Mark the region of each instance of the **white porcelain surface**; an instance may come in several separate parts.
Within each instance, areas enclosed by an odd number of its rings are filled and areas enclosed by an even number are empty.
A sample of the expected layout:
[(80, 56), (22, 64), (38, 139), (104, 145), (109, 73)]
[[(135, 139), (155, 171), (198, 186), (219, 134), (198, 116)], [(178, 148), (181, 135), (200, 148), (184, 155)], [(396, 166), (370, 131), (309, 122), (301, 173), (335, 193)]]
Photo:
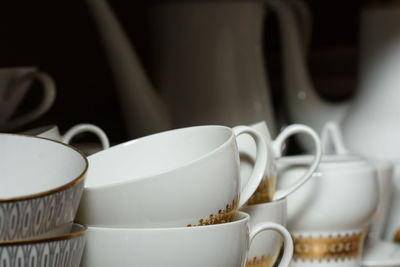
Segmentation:
[(59, 129), (57, 125), (49, 125), (29, 130), (23, 133), (29, 135), (34, 135), (51, 139), (63, 142), (69, 144), (72, 139), (77, 135), (81, 133), (87, 132), (92, 133), (96, 135), (100, 141), (103, 149), (106, 149), (110, 147), (110, 144), (107, 136), (103, 130), (96, 125), (83, 123), (82, 124), (78, 124), (72, 127), (63, 134), (65, 135), (61, 135)]
[(389, 191), (392, 195), (387, 213), (386, 223), (383, 235), (384, 240), (391, 242), (395, 241), (400, 243), (400, 213), (399, 209), (400, 201), (400, 163), (394, 163), (394, 169), (393, 182), (391, 185), (391, 192)]
[[(52, 78), (47, 74), (38, 70), (36, 67), (11, 67), (9, 68), (0, 68), (0, 130), (4, 131), (7, 130), (12, 130), (38, 118), (50, 109), (55, 100), (56, 90), (55, 84)], [(38, 80), (41, 84), (41, 89), (43, 93), (41, 101), (34, 109), (29, 111), (26, 113), (13, 118), (13, 114), (17, 111), (25, 96), (31, 88), (31, 85), (34, 80)]]
[[(293, 192), (308, 180), (316, 169), (320, 161), (322, 153), (320, 140), (316, 132), (307, 126), (296, 124), (290, 125), (282, 130), (275, 139), (271, 138), (266, 122), (262, 121), (251, 125), (250, 126), (260, 132), (263, 136), (266, 143), (270, 159), (267, 164), (263, 179), (259, 187), (252, 197), (249, 199), (248, 204), (254, 204), (267, 202), (273, 200), (277, 200), (282, 199)], [(297, 182), (286, 188), (275, 191), (275, 186), (277, 177), (276, 170), (275, 161), (282, 156), (282, 150), (288, 138), (297, 134), (307, 135), (314, 142), (314, 159), (311, 163), (307, 173), (299, 176)], [(252, 137), (245, 135), (243, 135), (238, 137), (237, 141), (242, 161), (240, 166), (241, 176), (244, 177), (248, 177), (252, 169), (256, 155), (256, 147)]]
[(381, 267), (396, 267), (400, 266), (400, 245), (395, 243), (382, 240), (365, 246), (362, 261), (362, 266)]
[(0, 179), (0, 240), (20, 240), (47, 234), (59, 227), (70, 222), (74, 219), (83, 190), (84, 179), (88, 166), (87, 158), (80, 152), (70, 146), (52, 140), (30, 136), (10, 134), (0, 134), (0, 167), (4, 179)]
[(86, 171), (87, 165), (86, 158), (78, 151), (69, 146), (63, 145), (57, 142), (50, 141), (46, 139), (31, 137), (22, 135), (6, 134), (0, 134), (0, 168), (3, 177), (9, 177), (6, 179), (0, 179), (0, 200), (23, 197), (40, 193), (55, 189), (68, 184), (72, 182), (80, 176)]
[[(79, 221), (89, 225), (105, 226), (138, 227), (161, 227), (195, 225), (216, 221), (224, 218), (246, 202), (257, 188), (263, 176), (267, 155), (265, 143), (261, 135), (250, 127), (238, 126), (233, 129), (223, 126), (197, 126), (168, 131), (133, 140), (110, 148), (89, 156), (90, 168), (77, 217)], [(257, 143), (257, 160), (254, 170), (245, 186), (241, 187), (239, 171), (239, 154), (236, 142), (236, 136), (244, 133), (250, 133), (255, 139)]]
[[(250, 246), (247, 258), (247, 267), (255, 266), (272, 267), (277, 259), (279, 255), (283, 241), (282, 237), (278, 234), (273, 232), (264, 232), (257, 235), (253, 240)], [(240, 209), (250, 215), (250, 229), (263, 222), (274, 222), (286, 227), (287, 200), (285, 199), (253, 205), (245, 205)]]
[(87, 236), (87, 242), (82, 261), (82, 267), (134, 266), (139, 267), (185, 267), (189, 266), (194, 267), (214, 266), (223, 267), (244, 267), (246, 262), (246, 255), (249, 247), (256, 236), (267, 230), (272, 230), (278, 232), (283, 236), (285, 252), (279, 266), (288, 266), (292, 255), (293, 245), (290, 235), (284, 227), (272, 222), (263, 222), (249, 230), (249, 216), (245, 213), (237, 212), (235, 221), (229, 223), (196, 227), (162, 228), (149, 228), (145, 229), (131, 228), (110, 228), (88, 227)]
[[(309, 241), (299, 241), (300, 237), (313, 240), (310, 244), (324, 244), (335, 252), (330, 256), (319, 252), (315, 254), (322, 256), (321, 266), (359, 266), (361, 258), (362, 242), (368, 226), (371, 222), (376, 210), (378, 201), (378, 184), (374, 167), (366, 161), (345, 155), (333, 155), (331, 156), (324, 156), (317, 170), (309, 180), (300, 188), (288, 197), (288, 208), (287, 227), (295, 239), (295, 256), (308, 255), (304, 251), (304, 246), (296, 247), (296, 242), (301, 244)], [(299, 156), (297, 157), (285, 157), (278, 161), (278, 181), (277, 188), (288, 186), (295, 181), (295, 177), (305, 172), (311, 158), (307, 156)], [(311, 259), (316, 259), (312, 254), (307, 260), (303, 261), (297, 256), (290, 266), (309, 266)], [(342, 244), (343, 248), (349, 246), (348, 251), (340, 250), (341, 255), (336, 248), (331, 248), (328, 244)], [(344, 256), (341, 260), (328, 262), (332, 255), (336, 257)], [(325, 241), (318, 241), (320, 237)], [(317, 246), (318, 250), (324, 248)], [(333, 241), (329, 238), (333, 236)]]

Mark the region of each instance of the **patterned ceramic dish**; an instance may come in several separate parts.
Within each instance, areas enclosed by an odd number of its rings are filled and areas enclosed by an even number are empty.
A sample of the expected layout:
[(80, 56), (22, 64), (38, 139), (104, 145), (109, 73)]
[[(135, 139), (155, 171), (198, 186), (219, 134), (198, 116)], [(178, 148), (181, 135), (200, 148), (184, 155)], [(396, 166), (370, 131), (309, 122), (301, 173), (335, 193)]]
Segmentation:
[(4, 241), (0, 242), (0, 266), (9, 267), (31, 266), (40, 267), (58, 267), (62, 266), (75, 267), (79, 267), (85, 244), (85, 238), (84, 233), (88, 230), (86, 226), (74, 223), (70, 232), (64, 235), (54, 236), (48, 238), (14, 241)]
[(0, 167), (1, 171), (0, 188), (0, 241), (15, 240), (21, 240), (43, 235), (65, 224), (73, 221), (83, 192), (84, 180), (88, 167), (88, 161), (82, 153), (72, 147), (59, 142), (43, 138), (23, 135), (7, 134), (0, 134)]

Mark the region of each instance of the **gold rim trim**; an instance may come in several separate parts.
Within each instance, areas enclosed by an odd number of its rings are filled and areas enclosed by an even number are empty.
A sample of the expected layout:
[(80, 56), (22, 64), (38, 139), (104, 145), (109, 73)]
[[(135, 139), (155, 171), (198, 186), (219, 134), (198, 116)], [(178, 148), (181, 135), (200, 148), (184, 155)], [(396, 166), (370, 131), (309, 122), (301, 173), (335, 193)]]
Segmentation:
[(33, 138), (47, 140), (56, 143), (60, 144), (69, 148), (81, 155), (85, 162), (85, 167), (81, 174), (76, 178), (70, 182), (66, 184), (56, 188), (38, 193), (24, 196), (7, 198), (0, 198), (0, 204), (6, 202), (13, 202), (18, 201), (29, 200), (34, 198), (38, 198), (62, 191), (63, 191), (74, 186), (82, 181), (85, 177), (88, 169), (89, 163), (85, 154), (76, 148), (68, 144), (63, 143), (59, 141), (43, 137), (26, 135), (25, 134), (5, 133), (0, 133), (0, 137), (2, 135), (19, 136), (29, 138)]
[(270, 255), (269, 253), (267, 257), (263, 256), (265, 255), (261, 256), (261, 258), (255, 257), (254, 256), (252, 260), (248, 260), (246, 264), (246, 267), (272, 267), (275, 262), (278, 256), (279, 255)]
[(77, 223), (73, 223), (72, 227), (77, 226), (80, 228), (80, 229), (70, 233), (58, 236), (49, 237), (45, 238), (41, 238), (24, 240), (3, 241), (0, 241), (0, 246), (8, 246), (23, 245), (36, 243), (51, 242), (65, 240), (74, 239), (84, 234), (88, 228), (86, 225), (81, 224)]
[(316, 261), (320, 262), (325, 261), (329, 262), (332, 261), (343, 261), (346, 259), (353, 259), (361, 256), (365, 234), (365, 232), (341, 235), (322, 237), (322, 235), (315, 237), (310, 236), (304, 237), (301, 235), (297, 237), (293, 237), (294, 245), (293, 261), (308, 261), (312, 262)]
[(234, 220), (235, 216), (235, 212), (236, 212), (238, 208), (239, 196), (237, 195), (231, 204), (227, 204), (224, 210), (220, 209), (216, 215), (214, 214), (210, 214), (208, 219), (200, 219), (198, 224), (188, 224), (187, 227), (201, 226), (210, 225), (220, 224), (224, 223), (231, 222)]

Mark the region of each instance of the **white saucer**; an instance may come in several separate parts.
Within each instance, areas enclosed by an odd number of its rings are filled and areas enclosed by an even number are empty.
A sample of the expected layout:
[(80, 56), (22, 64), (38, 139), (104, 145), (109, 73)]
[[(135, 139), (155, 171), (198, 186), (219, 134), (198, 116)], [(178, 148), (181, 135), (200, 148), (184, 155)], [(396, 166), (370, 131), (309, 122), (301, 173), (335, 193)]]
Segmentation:
[(362, 266), (377, 267), (384, 267), (388, 266), (393, 267), (398, 266), (400, 267), (400, 245), (395, 243), (382, 240), (374, 242), (373, 244), (368, 244), (364, 247), (364, 251), (362, 259)]

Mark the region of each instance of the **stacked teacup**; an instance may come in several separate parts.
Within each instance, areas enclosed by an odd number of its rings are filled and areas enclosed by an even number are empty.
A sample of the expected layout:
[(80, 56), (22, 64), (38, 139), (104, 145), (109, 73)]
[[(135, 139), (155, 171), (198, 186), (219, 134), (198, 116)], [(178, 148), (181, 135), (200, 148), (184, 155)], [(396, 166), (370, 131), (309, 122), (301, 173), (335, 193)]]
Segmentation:
[[(273, 140), (270, 136), (266, 122), (260, 122), (250, 126), (261, 133), (265, 140), (270, 159), (266, 164), (265, 172), (262, 181), (254, 194), (241, 209), (250, 215), (250, 224), (251, 228), (264, 221), (271, 221), (286, 226), (287, 210), (287, 202), (286, 197), (301, 187), (310, 178), (317, 167), (321, 158), (321, 145), (318, 135), (310, 128), (304, 125), (296, 124), (287, 127)], [(275, 163), (282, 155), (282, 149), (287, 139), (294, 134), (305, 134), (310, 136), (315, 145), (315, 154), (314, 158), (310, 163), (306, 173), (296, 176), (294, 183), (275, 191), (275, 184), (278, 179)], [(282, 240), (280, 236), (272, 232), (264, 232), (255, 237), (250, 247), (247, 263), (247, 267), (254, 267), (259, 266), (268, 267), (272, 267), (277, 260), (281, 249)], [(255, 144), (250, 137), (245, 135), (238, 138), (238, 144), (241, 155), (241, 175), (244, 179), (252, 169), (254, 165), (256, 150)]]
[[(288, 266), (292, 256), (293, 246), (291, 236), (283, 226), (268, 220), (256, 225), (249, 230), (249, 215), (238, 211), (250, 198), (256, 190), (264, 176), (269, 154), (263, 136), (255, 129), (245, 126), (230, 127), (212, 125), (176, 129), (147, 136), (111, 147), (88, 157), (90, 168), (76, 220), (88, 225), (87, 242), (82, 262), (82, 266), (169, 266), (173, 267), (188, 266), (213, 266), (240, 267), (246, 264), (249, 245), (258, 234), (266, 230), (273, 230), (283, 237), (285, 250), (279, 266)], [(256, 147), (254, 168), (245, 179), (241, 179), (240, 170), (240, 158), (236, 140), (240, 136), (245, 134), (250, 135)]]
[(85, 242), (84, 235), (86, 227), (77, 223), (73, 223), (83, 190), (85, 177), (88, 167), (88, 162), (86, 158), (81, 152), (70, 146), (53, 140), (25, 135), (9, 134), (0, 134), (0, 167), (1, 171), (0, 192), (0, 266), (14, 267), (21, 266), (45, 266), (49, 267), (68, 266), (79, 267)]

